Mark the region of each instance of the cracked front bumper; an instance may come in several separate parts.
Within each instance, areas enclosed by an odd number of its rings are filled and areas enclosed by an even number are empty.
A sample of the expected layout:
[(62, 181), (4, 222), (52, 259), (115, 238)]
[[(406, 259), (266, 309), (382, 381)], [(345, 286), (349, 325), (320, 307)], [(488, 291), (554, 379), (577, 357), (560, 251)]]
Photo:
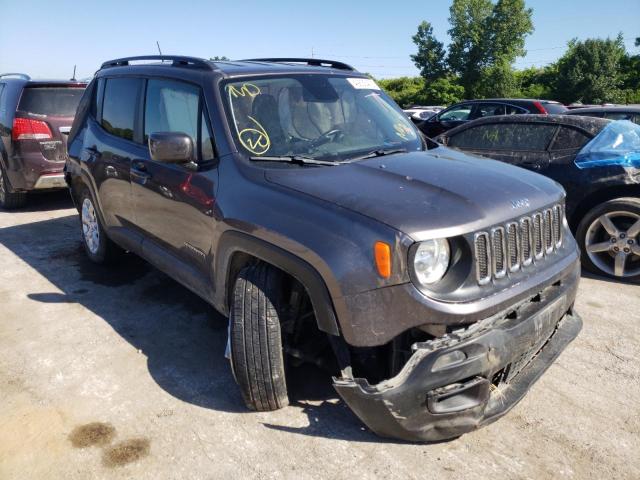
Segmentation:
[(414, 344), (414, 353), (398, 375), (376, 385), (370, 385), (364, 378), (334, 378), (334, 387), (357, 416), (373, 431), (382, 436), (411, 441), (438, 441), (453, 438), (497, 420), (514, 406), (581, 330), (582, 320), (571, 310), (575, 293), (569, 289), (556, 287), (520, 305), (515, 310), (478, 322), (467, 329), (455, 332), (435, 341)]

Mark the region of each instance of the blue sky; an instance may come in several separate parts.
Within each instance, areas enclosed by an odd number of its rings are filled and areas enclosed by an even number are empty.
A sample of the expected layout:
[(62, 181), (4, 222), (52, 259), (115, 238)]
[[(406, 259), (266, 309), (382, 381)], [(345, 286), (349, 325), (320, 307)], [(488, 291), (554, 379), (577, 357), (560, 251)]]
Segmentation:
[[(418, 73), (408, 56), (415, 51), (411, 38), (422, 19), (432, 22), (437, 37), (446, 43), (450, 0), (404, 0), (397, 3), (348, 0), (324, 0), (312, 2), (285, 0), (258, 2), (247, 0), (240, 2), (156, 0), (152, 2), (112, 0), (75, 2), (67, 0), (45, 1), (41, 0), (23, 1), (0, 0), (0, 72), (15, 71), (28, 73), (35, 77), (69, 77), (76, 63), (79, 77), (91, 76), (103, 61), (123, 56), (157, 53), (156, 40), (160, 42), (163, 53), (202, 56), (226, 55), (231, 58), (270, 56), (311, 56), (339, 59), (382, 78)], [(562, 54), (569, 38), (613, 37), (622, 31), (628, 50), (639, 52), (632, 40), (640, 34), (640, 0), (528, 0), (526, 4), (534, 10), (535, 31), (527, 40), (528, 55), (515, 63), (519, 68), (550, 63)]]

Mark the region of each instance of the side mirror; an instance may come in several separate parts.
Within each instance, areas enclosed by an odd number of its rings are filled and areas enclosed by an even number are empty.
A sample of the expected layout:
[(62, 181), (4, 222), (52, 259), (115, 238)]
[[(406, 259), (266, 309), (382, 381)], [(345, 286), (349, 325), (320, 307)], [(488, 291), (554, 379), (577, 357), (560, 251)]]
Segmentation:
[(178, 132), (154, 132), (149, 135), (148, 140), (148, 146), (150, 153), (151, 159), (158, 162), (183, 164), (184, 163), (190, 163), (194, 161), (194, 147), (192, 138), (186, 134)]

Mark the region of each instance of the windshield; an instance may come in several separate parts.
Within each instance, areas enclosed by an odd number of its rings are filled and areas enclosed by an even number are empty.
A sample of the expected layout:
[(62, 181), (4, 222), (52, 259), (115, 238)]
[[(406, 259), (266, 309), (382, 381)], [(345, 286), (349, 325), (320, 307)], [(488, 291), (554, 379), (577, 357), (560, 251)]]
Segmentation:
[(43, 115), (73, 117), (80, 100), (84, 92), (84, 87), (31, 87), (24, 90), (20, 100), (18, 110)]
[(392, 149), (422, 150), (422, 141), (412, 123), (395, 103), (369, 78), (352, 78), (313, 74), (250, 79), (228, 83), (223, 87), (230, 116), (231, 126), (238, 148), (251, 157), (296, 155), (318, 159), (338, 161), (375, 150)]
[(581, 169), (604, 166), (616, 166), (640, 168), (640, 126), (626, 120), (619, 120), (607, 124), (596, 137), (586, 144), (576, 157), (575, 162), (576, 166)]

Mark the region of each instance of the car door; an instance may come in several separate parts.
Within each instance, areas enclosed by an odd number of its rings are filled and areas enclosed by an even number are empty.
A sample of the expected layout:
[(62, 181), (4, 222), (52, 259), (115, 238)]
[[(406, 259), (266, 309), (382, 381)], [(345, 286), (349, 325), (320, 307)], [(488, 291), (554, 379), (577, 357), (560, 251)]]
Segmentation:
[(460, 103), (462, 104), (455, 105), (434, 116), (430, 119), (425, 121), (421, 129), (429, 138), (434, 138), (444, 132), (463, 124), (464, 123), (469, 120), (473, 109), (473, 103)]
[(207, 288), (211, 262), (211, 242), (214, 225), (213, 211), (218, 171), (215, 167), (211, 129), (199, 86), (181, 81), (159, 78), (149, 78), (146, 84), (143, 127), (145, 141), (154, 132), (183, 132), (191, 137), (197, 154), (193, 164), (172, 164), (152, 160), (148, 148), (131, 163), (132, 192), (136, 224), (144, 235), (143, 250), (145, 257), (196, 291), (203, 293)]
[(449, 136), (446, 145), (542, 173), (548, 168), (549, 160), (549, 153), (547, 149), (558, 127), (552, 124), (538, 123), (496, 122), (472, 126)]
[(577, 168), (574, 163), (576, 156), (583, 147), (593, 138), (592, 134), (586, 132), (573, 126), (567, 125), (561, 125), (552, 142), (549, 147), (550, 161), (546, 174), (561, 184), (569, 192), (578, 192), (585, 183), (584, 177), (589, 173)]
[(144, 151), (144, 147), (136, 138), (136, 122), (142, 91), (143, 82), (142, 78), (124, 77), (99, 79), (97, 89), (95, 111), (95, 122), (91, 121), (81, 154), (85, 164), (90, 169), (98, 196), (97, 200), (104, 218), (105, 224), (110, 234), (126, 247), (136, 251), (140, 237), (132, 237), (135, 222), (132, 204), (130, 177), (131, 161)]

